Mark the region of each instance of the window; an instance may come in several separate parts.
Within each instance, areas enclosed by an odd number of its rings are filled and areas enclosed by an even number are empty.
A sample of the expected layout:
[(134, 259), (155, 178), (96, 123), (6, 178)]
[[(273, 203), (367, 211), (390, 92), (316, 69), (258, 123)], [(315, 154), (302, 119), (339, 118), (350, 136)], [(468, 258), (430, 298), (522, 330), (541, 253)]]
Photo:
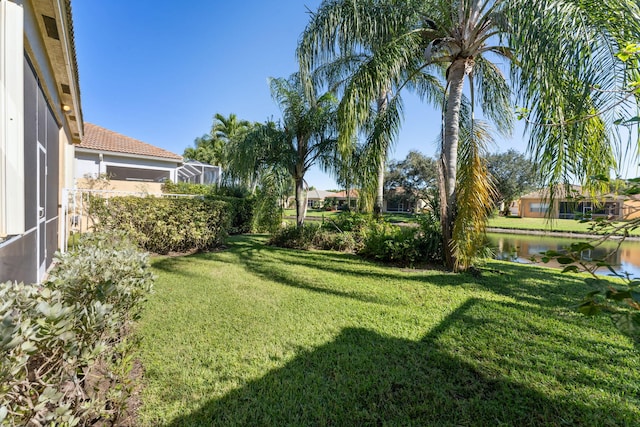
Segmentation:
[(531, 203), (529, 204), (530, 212), (533, 213), (547, 213), (549, 208), (549, 204), (547, 203)]
[(163, 182), (170, 179), (170, 171), (166, 170), (148, 169), (114, 166), (107, 165), (106, 170), (107, 175), (113, 180), (131, 181), (150, 182)]

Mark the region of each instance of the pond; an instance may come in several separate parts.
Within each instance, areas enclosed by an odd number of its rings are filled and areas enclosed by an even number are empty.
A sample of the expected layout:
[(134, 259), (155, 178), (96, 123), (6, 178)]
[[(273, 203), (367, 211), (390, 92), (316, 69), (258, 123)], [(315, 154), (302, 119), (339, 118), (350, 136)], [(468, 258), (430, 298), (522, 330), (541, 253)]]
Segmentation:
[[(549, 250), (561, 251), (572, 243), (588, 240), (584, 238), (573, 238), (542, 236), (488, 233), (489, 246), (494, 250), (496, 259), (509, 260), (524, 263), (532, 263), (531, 257), (540, 258), (540, 253)], [(624, 241), (617, 252), (610, 255), (607, 260), (618, 273), (628, 272), (635, 277), (640, 277), (640, 241)], [(596, 249), (583, 252), (584, 259), (600, 259), (611, 253), (616, 248), (618, 241), (607, 241)], [(539, 265), (544, 266), (561, 267), (556, 263), (551, 262), (547, 264), (539, 262)], [(611, 273), (604, 267), (599, 273), (607, 275)]]

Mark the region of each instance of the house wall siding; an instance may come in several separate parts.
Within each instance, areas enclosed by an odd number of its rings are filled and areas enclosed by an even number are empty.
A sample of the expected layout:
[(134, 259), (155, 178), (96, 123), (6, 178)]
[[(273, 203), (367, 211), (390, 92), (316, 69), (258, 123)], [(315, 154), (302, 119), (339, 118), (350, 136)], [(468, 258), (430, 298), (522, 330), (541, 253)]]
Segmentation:
[(34, 12), (30, 1), (18, 2), (24, 9), (24, 19), (21, 25), (24, 36), (23, 58), (20, 63), (22, 70), (23, 80), (20, 84), (20, 101), (24, 103), (19, 115), (22, 131), (19, 140), (13, 139), (10, 143), (20, 147), (24, 155), (22, 162), (23, 171), (20, 175), (24, 188), (13, 188), (13, 203), (24, 204), (24, 230), (16, 233), (0, 244), (0, 282), (9, 280), (30, 283), (38, 283), (51, 263), (59, 242), (59, 224), (60, 178), (64, 169), (64, 158), (60, 144), (70, 140), (69, 136), (59, 137), (64, 131), (61, 126), (60, 118), (64, 116), (58, 96), (57, 82), (43, 39), (39, 31), (38, 21), (41, 17)]

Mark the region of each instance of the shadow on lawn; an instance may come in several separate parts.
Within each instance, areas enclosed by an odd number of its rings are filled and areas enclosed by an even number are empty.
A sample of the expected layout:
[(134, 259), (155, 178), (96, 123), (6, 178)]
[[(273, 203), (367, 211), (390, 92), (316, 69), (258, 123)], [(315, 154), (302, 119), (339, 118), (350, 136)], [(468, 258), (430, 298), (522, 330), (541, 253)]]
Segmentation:
[[(601, 397), (588, 403), (572, 400), (572, 393), (595, 391), (597, 380), (581, 372), (583, 361), (569, 359), (575, 356), (554, 353), (565, 346), (585, 346), (568, 335), (549, 349), (536, 342), (500, 342), (499, 331), (473, 319), (488, 310), (499, 308), (500, 303), (471, 299), (461, 306), (419, 342), (389, 337), (361, 328), (347, 328), (333, 341), (311, 351), (303, 352), (283, 367), (247, 384), (217, 400), (210, 400), (197, 410), (173, 420), (168, 426), (214, 426), (239, 425), (243, 426), (328, 425), (342, 426), (369, 425), (457, 425), (491, 426), (503, 425), (632, 425), (639, 415), (632, 402), (628, 407)], [(553, 381), (554, 366), (521, 366), (519, 354), (527, 357), (529, 352), (543, 355), (550, 353), (562, 363), (572, 362), (577, 366), (564, 379), (573, 385), (558, 384), (554, 398), (504, 377), (501, 372), (519, 371), (521, 378), (550, 376), (548, 381)], [(475, 354), (487, 356), (485, 347), (492, 344), (491, 339), (497, 339), (496, 350), (510, 353), (475, 359)], [(460, 323), (464, 323), (466, 338), (460, 336)], [(518, 318), (506, 326), (518, 328)], [(620, 387), (620, 393), (635, 393)], [(607, 389), (607, 383), (596, 386)]]
[[(357, 299), (362, 301), (392, 305), (398, 305), (397, 300), (386, 300), (383, 295), (374, 296), (370, 293), (357, 291), (358, 286), (351, 286), (343, 291), (325, 283), (320, 285), (316, 279), (332, 273), (352, 280), (350, 285), (355, 285), (364, 278), (372, 278), (391, 285), (399, 280), (434, 286), (469, 286), (482, 289), (547, 309), (559, 307), (566, 308), (576, 305), (590, 289), (585, 284), (583, 280), (572, 274), (563, 274), (557, 270), (512, 264), (504, 262), (491, 264), (492, 269), (483, 273), (481, 277), (475, 277), (469, 274), (454, 274), (435, 270), (414, 272), (387, 266), (363, 259), (353, 254), (331, 252), (305, 251), (265, 246), (263, 242), (254, 239), (233, 244), (231, 248), (248, 270), (265, 278), (291, 286), (318, 292)], [(305, 275), (293, 274), (288, 267), (294, 265), (316, 270)]]

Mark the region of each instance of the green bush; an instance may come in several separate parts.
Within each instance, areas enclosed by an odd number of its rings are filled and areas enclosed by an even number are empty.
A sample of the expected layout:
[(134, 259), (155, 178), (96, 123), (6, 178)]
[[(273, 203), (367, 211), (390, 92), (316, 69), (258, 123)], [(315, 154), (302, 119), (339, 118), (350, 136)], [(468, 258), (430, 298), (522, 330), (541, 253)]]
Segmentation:
[(314, 247), (314, 240), (319, 232), (320, 230), (320, 225), (313, 223), (306, 223), (303, 227), (298, 227), (295, 225), (288, 225), (282, 228), (277, 232), (272, 235), (268, 242), (269, 246), (270, 245), (286, 248), (302, 249), (306, 250)]
[(419, 227), (402, 227), (385, 224), (376, 227), (372, 227), (364, 239), (364, 244), (358, 255), (384, 262), (405, 266), (414, 266), (421, 263), (442, 263), (442, 237), (439, 222), (435, 215), (425, 214), (418, 218)]
[(269, 244), (288, 248), (307, 249), (314, 248), (318, 249), (354, 252), (363, 257), (402, 266), (413, 266), (425, 263), (442, 263), (442, 238), (439, 221), (436, 215), (426, 214), (418, 216), (418, 226), (400, 227), (389, 223), (372, 215), (344, 212), (332, 219), (324, 220), (321, 226), (308, 222), (304, 227), (288, 226), (273, 234)]
[(326, 250), (332, 250), (344, 252), (357, 252), (361, 245), (361, 240), (356, 233), (348, 231), (342, 232), (333, 232), (325, 230), (321, 230), (314, 236), (313, 245), (316, 248)]
[(230, 206), (229, 210), (230, 224), (229, 234), (238, 234), (254, 232), (275, 232), (280, 228), (283, 216), (283, 210), (279, 203), (279, 197), (275, 192), (262, 189), (258, 191), (256, 195), (251, 195), (245, 187), (205, 185), (186, 183), (174, 183), (166, 181), (163, 185), (163, 192), (174, 194), (188, 194), (205, 196), (209, 200), (215, 200), (227, 202)]
[(195, 198), (116, 197), (108, 199), (94, 199), (96, 206), (92, 211), (97, 218), (96, 231), (120, 230), (128, 234), (143, 250), (164, 254), (172, 251), (179, 252), (213, 249), (223, 244), (230, 228), (230, 203), (215, 200)]
[(214, 194), (216, 191), (216, 186), (214, 185), (197, 184), (184, 182), (180, 182), (176, 183), (166, 180), (162, 185), (162, 189), (163, 193), (170, 194), (184, 194), (203, 195)]
[(206, 200), (211, 202), (216, 201), (220, 202), (221, 201), (227, 203), (227, 213), (229, 217), (229, 234), (241, 234), (253, 232), (253, 223), (256, 201), (254, 197), (239, 198), (230, 196), (207, 195)]
[(281, 228), (284, 214), (284, 210), (280, 204), (280, 199), (278, 195), (273, 192), (261, 191), (256, 198), (251, 232), (262, 232), (275, 233)]
[(134, 387), (129, 374), (132, 366), (132, 345), (124, 337), (147, 294), (151, 291), (153, 279), (146, 255), (137, 251), (135, 247), (117, 234), (106, 235), (94, 233), (82, 239), (75, 251), (62, 255), (56, 254), (56, 262), (47, 281), (41, 287), (8, 282), (0, 284), (0, 425), (94, 425), (96, 421), (116, 423)]
[(369, 229), (380, 223), (380, 219), (376, 219), (372, 214), (356, 213), (348, 211), (342, 211), (332, 218), (325, 219), (323, 225), (324, 228), (329, 230), (348, 231), (352, 231), (358, 233), (365, 232)]
[(438, 215), (432, 212), (425, 212), (425, 213), (416, 217), (419, 227), (418, 242), (422, 256), (423, 256), (425, 261), (437, 263), (441, 263), (443, 260), (442, 256), (443, 252), (442, 247), (442, 240), (443, 242), (440, 220)]

